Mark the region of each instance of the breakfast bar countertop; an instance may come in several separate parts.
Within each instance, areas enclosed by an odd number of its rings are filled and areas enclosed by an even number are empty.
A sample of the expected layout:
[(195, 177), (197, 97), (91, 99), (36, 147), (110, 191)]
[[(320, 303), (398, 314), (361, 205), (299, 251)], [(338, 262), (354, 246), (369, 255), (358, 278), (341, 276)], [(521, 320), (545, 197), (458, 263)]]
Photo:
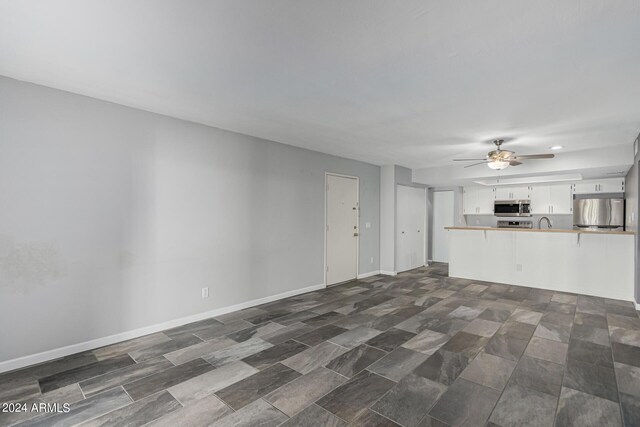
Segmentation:
[(502, 228), (494, 227), (472, 226), (455, 226), (451, 227), (444, 227), (448, 230), (480, 230), (503, 231), (532, 232), (561, 233), (607, 234), (635, 235), (634, 231), (615, 231), (617, 230), (605, 231), (584, 230), (576, 229), (563, 229), (545, 228), (541, 229), (533, 228), (530, 229), (526, 228)]

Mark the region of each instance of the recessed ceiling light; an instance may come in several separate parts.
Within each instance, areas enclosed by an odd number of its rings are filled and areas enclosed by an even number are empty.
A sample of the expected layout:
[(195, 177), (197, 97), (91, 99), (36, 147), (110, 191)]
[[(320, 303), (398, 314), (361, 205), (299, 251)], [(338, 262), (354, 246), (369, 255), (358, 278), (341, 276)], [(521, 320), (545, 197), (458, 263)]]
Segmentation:
[(549, 147), (551, 150), (559, 150), (563, 148), (563, 146), (561, 145), (558, 145)]

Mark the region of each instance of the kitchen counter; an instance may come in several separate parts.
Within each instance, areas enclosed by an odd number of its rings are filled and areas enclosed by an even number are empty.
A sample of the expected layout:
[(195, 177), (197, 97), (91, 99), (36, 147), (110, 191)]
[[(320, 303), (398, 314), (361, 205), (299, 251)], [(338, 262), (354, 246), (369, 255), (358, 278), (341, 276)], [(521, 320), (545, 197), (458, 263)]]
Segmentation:
[(449, 276), (481, 281), (510, 284), (631, 301), (634, 297), (634, 233), (617, 231), (603, 232), (584, 230), (538, 229), (518, 229), (483, 227), (446, 227), (449, 244)]
[(610, 234), (633, 235), (636, 233), (630, 231), (602, 231), (571, 229), (554, 229), (544, 228), (540, 229), (534, 228), (530, 229), (526, 228), (503, 228), (493, 227), (471, 226), (459, 226), (457, 227), (444, 227), (448, 230), (480, 230), (503, 231), (530, 232), (562, 233), (587, 234)]

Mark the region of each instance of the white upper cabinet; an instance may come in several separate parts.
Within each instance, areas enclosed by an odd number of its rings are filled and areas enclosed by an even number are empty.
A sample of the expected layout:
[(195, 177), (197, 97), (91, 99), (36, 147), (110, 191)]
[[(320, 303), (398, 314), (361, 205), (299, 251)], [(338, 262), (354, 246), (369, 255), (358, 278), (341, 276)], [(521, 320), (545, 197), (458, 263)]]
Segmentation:
[(463, 214), (468, 215), (493, 215), (494, 201), (495, 201), (494, 190), (492, 187), (485, 187), (472, 186), (463, 188)]
[[(550, 190), (549, 185), (536, 185), (532, 187), (530, 202), (531, 200), (531, 206), (530, 206), (532, 214), (550, 214)], [(570, 192), (572, 187), (568, 186), (570, 190)]]
[(530, 186), (511, 186), (509, 187), (496, 187), (495, 198), (497, 200), (525, 200), (530, 199)]
[(477, 198), (478, 196), (477, 191), (477, 187), (463, 187), (463, 214), (477, 214), (478, 209), (477, 208)]
[(493, 215), (494, 211), (495, 193), (495, 189), (491, 187), (479, 187), (478, 190), (478, 214), (484, 214)]
[(573, 185), (573, 190), (574, 194), (584, 194), (607, 193), (620, 193), (625, 191), (624, 186), (625, 183), (624, 178), (612, 178), (610, 179), (588, 180), (577, 182)]
[(573, 207), (572, 186), (569, 184), (553, 184), (549, 186), (551, 214), (573, 214)]
[(464, 187), (463, 198), (463, 214), (468, 215), (493, 215), (495, 200), (531, 200), (531, 213), (541, 215), (558, 214), (573, 214), (573, 194), (621, 193), (625, 191), (625, 178), (612, 178), (606, 179), (580, 181), (573, 183), (532, 184), (528, 186), (499, 186), (494, 188), (485, 186), (476, 186)]
[(572, 214), (572, 188), (571, 184), (541, 184), (541, 185), (531, 185), (531, 214)]

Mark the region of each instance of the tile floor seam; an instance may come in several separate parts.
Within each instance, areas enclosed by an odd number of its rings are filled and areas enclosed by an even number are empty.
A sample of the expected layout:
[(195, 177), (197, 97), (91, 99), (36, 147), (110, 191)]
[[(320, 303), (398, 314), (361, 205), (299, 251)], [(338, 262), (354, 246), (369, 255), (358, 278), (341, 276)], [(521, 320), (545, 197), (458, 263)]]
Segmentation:
[(394, 420), (383, 414), (379, 412), (374, 409), (373, 408), (378, 401), (382, 399), (382, 397), (386, 396), (391, 390), (390, 390), (386, 393), (375, 402), (370, 405), (367, 409), (377, 414), (390, 421), (403, 427), (410, 427), (406, 425)]
[[(135, 403), (136, 403), (126, 391), (123, 386), (119, 386), (128, 397), (132, 401), (127, 404), (111, 410), (112, 411), (106, 412), (107, 413), (97, 415), (82, 421), (79, 423), (73, 424), (73, 426), (77, 426), (81, 424), (83, 424), (101, 417), (102, 416), (121, 409), (129, 406)], [(116, 388), (118, 387), (113, 387)]]
[[(620, 391), (618, 386), (618, 382), (617, 375), (615, 368), (615, 361), (613, 353), (613, 345), (611, 341), (611, 335), (609, 335), (610, 344), (609, 347), (612, 359), (614, 375), (614, 382), (615, 382), (618, 399), (618, 407), (619, 409), (621, 422), (624, 427), (626, 424), (624, 416), (624, 412), (622, 406), (622, 400), (620, 396)], [(609, 321), (607, 315), (605, 317), (607, 324), (607, 332), (609, 332)]]
[[(520, 358), (516, 363), (516, 365), (509, 376), (509, 378), (506, 383), (504, 387), (500, 392), (500, 393), (493, 406), (486, 420), (487, 425), (490, 421), (491, 417), (493, 414), (505, 391), (509, 386), (509, 382), (511, 378), (513, 375), (513, 373), (517, 367), (517, 363), (524, 357), (524, 352), (523, 354)], [(487, 387), (490, 388), (492, 387)]]

